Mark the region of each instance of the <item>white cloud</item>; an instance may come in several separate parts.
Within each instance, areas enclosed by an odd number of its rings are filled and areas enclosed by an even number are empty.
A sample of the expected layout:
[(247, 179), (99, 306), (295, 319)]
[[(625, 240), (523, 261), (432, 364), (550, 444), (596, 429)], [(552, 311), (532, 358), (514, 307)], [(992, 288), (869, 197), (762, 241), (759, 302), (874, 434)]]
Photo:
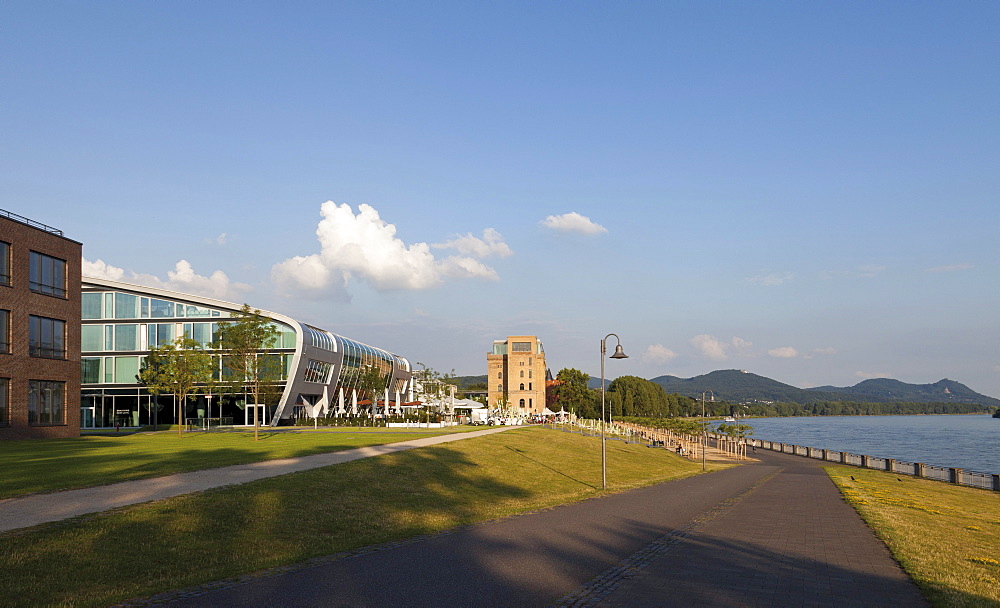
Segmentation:
[(539, 223), (543, 226), (559, 232), (574, 233), (590, 236), (594, 236), (600, 234), (608, 232), (606, 228), (594, 222), (590, 219), (576, 212), (572, 212), (561, 215), (550, 215)]
[(444, 243), (430, 245), (436, 249), (444, 249), (451, 248), (455, 249), (461, 254), (482, 258), (491, 256), (506, 257), (514, 254), (508, 245), (504, 242), (503, 237), (499, 232), (492, 228), (488, 228), (483, 231), (483, 239), (474, 236), (470, 233), (464, 236), (457, 237), (450, 241)]
[[(427, 289), (441, 284), (447, 279), (481, 278), (495, 280), (499, 278), (495, 270), (470, 256), (451, 256), (438, 260), (431, 252), (431, 245), (422, 242), (408, 245), (396, 236), (396, 227), (382, 220), (377, 210), (366, 204), (359, 205), (357, 216), (350, 205), (328, 201), (321, 206), (322, 219), (317, 226), (316, 232), (320, 245), (320, 253), (293, 257), (272, 267), (271, 278), (277, 288), (288, 294), (300, 294), (304, 291), (347, 298), (346, 288), (352, 279), (364, 281), (377, 290), (414, 290)], [(471, 254), (509, 255), (509, 249), (495, 230), (487, 229), (482, 240), (469, 234), (439, 246)]]
[(887, 269), (885, 266), (875, 265), (865, 265), (858, 268), (858, 276), (866, 278), (873, 278), (877, 276)]
[(722, 341), (711, 335), (704, 334), (693, 337), (689, 342), (698, 349), (702, 355), (712, 360), (721, 361), (728, 359), (730, 349), (742, 351), (746, 351), (752, 347), (752, 343), (739, 337), (734, 337), (728, 342)]
[(82, 259), (82, 272), (83, 276), (110, 280), (121, 281), (125, 273), (124, 269), (112, 266), (99, 259), (92, 263), (86, 259)]
[(665, 347), (661, 344), (649, 345), (646, 350), (642, 355), (642, 359), (648, 362), (656, 364), (661, 364), (669, 362), (678, 356), (676, 353)]
[(814, 349), (814, 353), (822, 355), (833, 355), (838, 352), (836, 348), (829, 347), (827, 348), (818, 348)]
[(747, 278), (746, 281), (752, 284), (768, 287), (782, 285), (783, 283), (792, 279), (794, 275), (791, 273), (785, 272), (787, 273), (778, 273), (762, 274)]
[(108, 265), (100, 259), (94, 262), (83, 259), (82, 272), (84, 276), (120, 281), (225, 300), (239, 300), (243, 293), (253, 290), (249, 285), (231, 281), (223, 271), (217, 270), (208, 276), (198, 275), (187, 260), (181, 260), (176, 263), (174, 269), (167, 272), (167, 279), (163, 280), (154, 275), (137, 273), (133, 271), (126, 273), (124, 269)]
[(858, 371), (854, 373), (856, 377), (865, 379), (884, 378), (889, 378), (892, 376), (890, 374), (883, 372), (871, 373), (862, 371)]
[(958, 264), (954, 265), (947, 265), (928, 268), (927, 272), (941, 273), (944, 272), (953, 272), (965, 270), (973, 268), (973, 264)]
[(768, 350), (768, 354), (772, 357), (777, 358), (794, 358), (799, 356), (798, 351), (792, 347), (787, 346), (785, 347), (780, 347)]
[(709, 335), (704, 334), (693, 337), (689, 342), (694, 346), (705, 356), (713, 360), (721, 361), (727, 359), (726, 350), (727, 345), (721, 342), (714, 337)]

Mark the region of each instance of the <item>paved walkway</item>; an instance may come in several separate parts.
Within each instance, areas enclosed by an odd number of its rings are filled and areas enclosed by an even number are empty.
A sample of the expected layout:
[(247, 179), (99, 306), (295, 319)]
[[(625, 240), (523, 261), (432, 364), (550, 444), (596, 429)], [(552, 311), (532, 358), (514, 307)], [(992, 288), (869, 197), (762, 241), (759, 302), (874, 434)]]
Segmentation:
[(78, 516), (215, 488), (347, 462), (354, 460), (475, 437), (511, 429), (516, 427), (497, 427), (479, 431), (456, 433), (329, 453), (229, 466), (81, 489), (0, 500), (0, 532), (66, 519)]
[(150, 602), (192, 606), (698, 606), (884, 606), (920, 607), (928, 604), (853, 509), (845, 503), (816, 460), (759, 451), (760, 462), (466, 528), (345, 557), (339, 556), (159, 596)]

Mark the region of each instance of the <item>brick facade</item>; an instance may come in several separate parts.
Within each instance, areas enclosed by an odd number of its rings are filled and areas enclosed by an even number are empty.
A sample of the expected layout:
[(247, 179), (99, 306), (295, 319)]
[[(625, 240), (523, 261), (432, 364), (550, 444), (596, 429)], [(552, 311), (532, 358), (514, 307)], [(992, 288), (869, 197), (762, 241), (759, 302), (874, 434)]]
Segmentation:
[(505, 396), (506, 407), (516, 413), (533, 414), (541, 413), (546, 407), (546, 366), (544, 350), (541, 343), (536, 336), (508, 336), (507, 340), (494, 342), (494, 353), (487, 353), (488, 401), (490, 407), (497, 408)]
[[(63, 237), (57, 230), (0, 210), (0, 241), (9, 244), (10, 285), (0, 284), (0, 310), (9, 311), (10, 353), (0, 353), (0, 378), (9, 379), (8, 404), (0, 403), (0, 407), (9, 407), (6, 424), (0, 424), (0, 439), (47, 438), (80, 436), (80, 368), (81, 270), (82, 244)], [(55, 424), (28, 424), (29, 384), (31, 380), (66, 383), (61, 421)], [(66, 356), (57, 359), (29, 355), (29, 319), (31, 315), (64, 321)], [(65, 296), (40, 294), (31, 290), (29, 283), (30, 255), (32, 251), (65, 261)]]

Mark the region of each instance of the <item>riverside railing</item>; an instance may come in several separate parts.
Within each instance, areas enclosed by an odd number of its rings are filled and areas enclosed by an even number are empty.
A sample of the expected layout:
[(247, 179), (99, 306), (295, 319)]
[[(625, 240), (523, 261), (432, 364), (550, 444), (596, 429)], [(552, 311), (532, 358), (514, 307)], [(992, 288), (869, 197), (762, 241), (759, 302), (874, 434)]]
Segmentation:
[(756, 439), (752, 440), (758, 447), (773, 451), (870, 469), (882, 470), (888, 472), (1000, 492), (1000, 474), (992, 474), (947, 467), (902, 461), (890, 458), (870, 456), (775, 442)]

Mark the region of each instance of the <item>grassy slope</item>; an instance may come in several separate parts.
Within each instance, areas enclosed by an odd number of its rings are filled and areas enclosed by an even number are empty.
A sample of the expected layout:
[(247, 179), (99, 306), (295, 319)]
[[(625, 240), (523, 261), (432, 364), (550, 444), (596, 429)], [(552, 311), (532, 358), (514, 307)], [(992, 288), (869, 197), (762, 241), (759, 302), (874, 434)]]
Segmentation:
[[(119, 512), (0, 535), (0, 597), (14, 605), (99, 605), (267, 568), (591, 497), (600, 494), (601, 471), (597, 440), (568, 433), (530, 428), (344, 464), (124, 509)], [(619, 490), (699, 473), (702, 465), (684, 460), (670, 452), (615, 441), (608, 444), (610, 489)]]
[[(114, 436), (91, 436), (68, 439), (5, 441), (0, 459), (0, 499), (31, 493), (78, 488), (215, 467), (344, 450), (455, 432), (450, 429), (412, 429), (347, 428), (314, 432), (310, 429), (274, 432), (262, 431), (260, 441), (254, 441), (252, 431), (185, 433), (182, 439), (173, 432), (144, 433)], [(455, 427), (462, 432), (471, 427)]]
[(887, 546), (906, 571), (936, 606), (1000, 606), (1000, 496), (993, 492), (852, 467), (827, 467), (828, 472), (843, 494)]

